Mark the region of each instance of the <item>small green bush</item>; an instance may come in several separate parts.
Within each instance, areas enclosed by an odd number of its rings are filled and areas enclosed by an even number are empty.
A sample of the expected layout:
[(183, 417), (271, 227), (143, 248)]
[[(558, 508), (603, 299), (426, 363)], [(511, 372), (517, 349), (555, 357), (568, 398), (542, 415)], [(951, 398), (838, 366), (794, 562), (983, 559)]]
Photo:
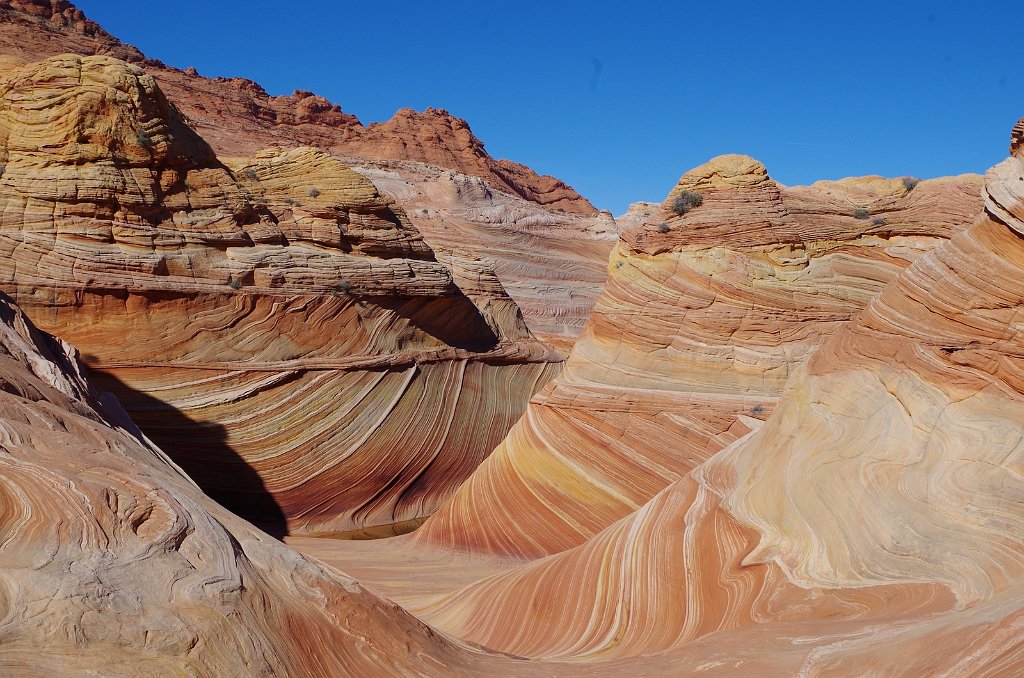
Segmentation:
[(921, 180), (917, 178), (910, 176), (906, 176), (908, 177), (903, 177), (902, 181), (903, 185), (907, 192), (911, 191), (919, 184)]
[(701, 194), (695, 191), (682, 191), (675, 199), (672, 204), (672, 211), (677, 215), (684, 215), (692, 209), (701, 205), (703, 201)]
[(864, 208), (857, 208), (852, 210), (851, 214), (854, 218), (863, 220), (867, 219), (871, 216), (869, 210)]
[(239, 290), (242, 286), (242, 282), (237, 279), (232, 279), (228, 282), (228, 286), (235, 290)]
[(658, 225), (657, 229), (659, 233), (667, 233), (671, 230), (668, 224), (663, 222)]
[(352, 288), (352, 284), (346, 280), (342, 280), (335, 284), (335, 290), (340, 294), (348, 295)]
[(871, 220), (872, 226), (883, 226), (887, 223), (885, 218), (881, 216), (874, 216)]
[(244, 176), (251, 180), (255, 181), (259, 178), (257, 173), (254, 169), (250, 168), (243, 172)]
[(151, 147), (154, 143), (152, 139), (146, 130), (140, 128), (137, 133), (137, 140), (140, 145), (147, 148)]
[(320, 195), (320, 191), (316, 188), (310, 188), (308, 192), (308, 195), (313, 198), (315, 198), (319, 196)]

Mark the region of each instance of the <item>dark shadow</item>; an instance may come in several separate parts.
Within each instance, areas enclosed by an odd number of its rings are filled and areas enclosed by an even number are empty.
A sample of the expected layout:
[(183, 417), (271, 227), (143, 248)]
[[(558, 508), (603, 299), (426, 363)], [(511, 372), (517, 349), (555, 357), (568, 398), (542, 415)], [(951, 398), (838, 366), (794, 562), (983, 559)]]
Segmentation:
[(484, 318), (480, 311), (466, 295), (457, 295), (429, 298), (396, 298), (377, 297), (367, 298), (367, 302), (389, 310), (406, 319), (414, 326), (449, 346), (475, 352), (485, 352), (495, 347), (499, 340)]
[[(179, 465), (204, 492), (221, 505), (279, 539), (288, 534), (284, 513), (254, 469), (231, 448), (227, 441), (226, 429), (219, 424), (195, 421), (165, 402), (130, 387), (109, 372), (93, 367), (88, 367), (90, 380), (98, 390), (112, 392), (141, 431)], [(82, 356), (88, 366), (88, 356)]]

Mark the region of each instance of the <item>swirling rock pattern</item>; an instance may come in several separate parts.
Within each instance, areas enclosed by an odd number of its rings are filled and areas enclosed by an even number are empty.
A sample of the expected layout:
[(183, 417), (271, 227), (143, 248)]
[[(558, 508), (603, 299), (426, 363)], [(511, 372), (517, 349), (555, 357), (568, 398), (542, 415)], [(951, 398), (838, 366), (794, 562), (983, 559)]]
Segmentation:
[(367, 127), (327, 100), (305, 91), (273, 98), (252, 80), (201, 77), (193, 71), (173, 69), (116, 40), (66, 0), (12, 0), (0, 7), (0, 73), (7, 66), (65, 53), (110, 55), (144, 67), (220, 156), (246, 156), (268, 147), (315, 146), (329, 150), (350, 165), (361, 167), (385, 193), (399, 200), (432, 247), (476, 259), (493, 273), (519, 306), (532, 333), (566, 354), (579, 334), (606, 278), (606, 260), (617, 235), (611, 215), (596, 211), (584, 198), (556, 178), (541, 176), (515, 162), (492, 159), (464, 121), (440, 110), (400, 111), (389, 121)]
[(108, 57), (60, 56), (15, 71), (0, 86), (0, 248), (0, 281), (43, 327), (80, 346), (105, 387), (118, 393), (133, 418), (216, 498), (254, 519), (285, 522), (292, 531), (343, 532), (407, 529), (434, 510), (489, 453), (521, 413), (527, 399), (558, 367), (557, 357), (530, 336), (501, 287), (478, 280), (470, 300), (401, 210), (367, 180), (324, 152), (313, 149), (269, 150), (225, 166), (165, 99), (153, 79), (136, 67)]
[(85, 379), (71, 347), (36, 330), (6, 296), (0, 295), (0, 624), (0, 672), (7, 676), (152, 675), (288, 676), (439, 675), (516, 672), (511, 662), (462, 650), (349, 577), (312, 562), (219, 507), (207, 497), (159, 450), (145, 440), (110, 395), (100, 396)]
[[(981, 206), (978, 177), (925, 181), (908, 191), (902, 181), (870, 178), (784, 190), (772, 182), (762, 164), (746, 156), (723, 156), (685, 174), (653, 220), (626, 230), (609, 263), (609, 281), (561, 375), (539, 392), (510, 434), (458, 492), (414, 537), (425, 544), (512, 557), (538, 557), (572, 548), (643, 505), (650, 498), (750, 430), (753, 421), (766, 418), (794, 367), (805, 361), (824, 340), (841, 328), (906, 265), (965, 225)], [(703, 204), (685, 215), (672, 214), (671, 205), (682, 189), (702, 192)], [(885, 223), (853, 217), (851, 204), (887, 214)]]
[(807, 362), (793, 366), (772, 415), (631, 512), (576, 547), (488, 577), (442, 597), (411, 605), (420, 617), (452, 634), (495, 649), (527, 656), (594, 661), (656, 655), (666, 665), (742, 675), (754, 670), (812, 675), (1015, 675), (1024, 670), (1024, 637), (1022, 629), (1024, 554), (1024, 424), (1019, 416), (1024, 398), (1024, 343), (1019, 322), (1024, 308), (1024, 149), (1015, 143), (1015, 155), (991, 169), (985, 177), (984, 210), (971, 225), (924, 254), (882, 288), (854, 319), (836, 328)]

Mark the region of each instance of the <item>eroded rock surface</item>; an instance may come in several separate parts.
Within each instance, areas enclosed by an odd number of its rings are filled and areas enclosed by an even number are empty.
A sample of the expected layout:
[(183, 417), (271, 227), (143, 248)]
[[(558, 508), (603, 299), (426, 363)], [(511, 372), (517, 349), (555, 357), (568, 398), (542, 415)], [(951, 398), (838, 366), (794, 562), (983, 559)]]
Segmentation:
[(85, 55), (106, 54), (146, 68), (171, 100), (195, 123), (199, 132), (220, 155), (245, 156), (269, 146), (315, 146), (340, 154), (378, 160), (408, 160), (432, 164), (483, 178), (499, 189), (544, 206), (573, 213), (594, 215), (596, 209), (576, 191), (555, 177), (540, 176), (522, 164), (492, 158), (465, 121), (437, 108), (419, 112), (404, 108), (387, 122), (365, 126), (354, 116), (343, 112), (339, 106), (311, 92), (298, 90), (287, 96), (272, 96), (251, 80), (240, 78), (204, 78), (192, 69), (180, 70), (144, 56), (139, 50), (114, 38), (67, 0), (8, 0), (0, 6), (0, 51), (25, 63), (68, 52)]
[[(538, 557), (576, 546), (640, 506), (768, 416), (792, 371), (861, 310), (882, 287), (912, 261), (965, 226), (981, 208), (980, 177), (924, 181), (909, 191), (900, 180), (865, 179), (784, 190), (769, 178), (763, 164), (745, 156), (723, 156), (685, 174), (654, 218), (625, 231), (609, 262), (609, 280), (561, 375), (535, 396), (526, 413), (495, 452), (414, 538), (424, 543), (511, 557)], [(704, 203), (681, 216), (672, 213), (672, 204), (682, 190), (700, 191)], [(851, 215), (858, 206), (886, 215), (884, 223)]]
[(257, 520), (285, 522), (292, 531), (345, 532), (406, 529), (430, 513), (497, 444), (535, 389), (557, 369), (557, 359), (523, 327), (511, 299), (479, 278), (473, 292), (481, 307), (464, 294), (401, 209), (363, 177), (324, 152), (309, 148), (268, 150), (226, 166), (176, 112), (151, 77), (137, 67), (111, 58), (67, 55), (20, 68), (0, 84), (0, 219), (0, 280), (41, 326), (75, 343), (143, 429), (221, 502)]
[[(1017, 509), (1024, 500), (1023, 347), (1018, 321), (1024, 306), (1024, 159), (1016, 142), (1015, 154), (986, 174), (981, 215), (900, 269), (852, 317), (819, 334), (809, 358), (791, 363), (772, 412), (763, 423), (746, 416), (747, 433), (703, 458), (640, 505), (572, 547), (556, 552), (550, 541), (533, 541), (552, 555), (505, 568), (439, 597), (414, 599), (408, 604), (420, 617), (454, 635), (503, 651), (538, 658), (601, 662), (632, 658), (726, 674), (877, 675), (1014, 675), (1024, 669), (1024, 641), (1021, 636), (1024, 523)], [(600, 505), (611, 489), (579, 474), (577, 502)], [(476, 481), (474, 495), (450, 505), (495, 508), (484, 493), (502, 494), (506, 487)], [(762, 222), (779, 234), (794, 226), (773, 208)], [(761, 180), (725, 175), (730, 186), (771, 188)], [(413, 535), (404, 548), (426, 552), (432, 545)], [(558, 525), (545, 512), (533, 511), (538, 523)], [(869, 262), (885, 261), (870, 249), (859, 256)], [(717, 198), (708, 186), (704, 204), (714, 208)], [(550, 506), (572, 505), (564, 491)], [(496, 541), (469, 544), (493, 552)], [(539, 484), (528, 485), (513, 477), (540, 499)], [(627, 465), (613, 456), (606, 467)]]
[[(102, 395), (86, 380), (71, 347), (36, 330), (5, 294), (0, 296), (0, 596), (3, 618), (0, 628), (0, 672), (7, 676), (164, 675), (277, 676), (447, 675), (485, 671), (497, 660), (454, 646), (402, 610), (346, 576), (307, 559), (211, 502), (160, 450), (144, 439), (110, 394)], [(494, 672), (517, 670), (505, 659)]]

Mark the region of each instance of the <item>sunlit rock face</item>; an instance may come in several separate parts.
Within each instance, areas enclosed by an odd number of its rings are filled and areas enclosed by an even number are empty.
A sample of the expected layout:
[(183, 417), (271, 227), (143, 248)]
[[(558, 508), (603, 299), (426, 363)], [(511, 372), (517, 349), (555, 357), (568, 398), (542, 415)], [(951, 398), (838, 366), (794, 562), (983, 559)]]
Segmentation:
[(569, 213), (592, 215), (597, 211), (583, 196), (557, 178), (539, 175), (520, 163), (492, 158), (464, 120), (438, 108), (421, 112), (403, 108), (386, 122), (365, 126), (353, 115), (344, 112), (339, 105), (309, 91), (297, 90), (287, 96), (270, 96), (258, 83), (242, 78), (205, 78), (192, 69), (173, 68), (112, 37), (68, 0), (7, 0), (0, 8), (0, 52), (24, 63), (64, 53), (109, 55), (146, 68), (220, 155), (249, 155), (267, 146), (314, 146), (365, 159), (427, 163), (482, 178), (503, 191), (539, 205)]
[[(288, 96), (270, 96), (255, 82), (239, 78), (209, 78), (167, 66), (116, 40), (66, 1), (56, 4), (15, 0), (0, 10), (0, 72), (11, 63), (23, 63), (66, 52), (112, 55), (144, 67), (220, 156), (244, 156), (266, 147), (316, 146), (345, 157), (348, 164), (361, 164), (373, 171), (394, 175), (416, 195), (408, 205), (410, 190), (400, 190), (403, 206), (425, 210), (410, 216), (436, 250), (455, 249), (488, 265), (523, 310), (531, 331), (565, 353), (578, 335), (605, 279), (604, 264), (614, 240), (614, 227), (608, 213), (601, 213), (569, 186), (554, 177), (539, 175), (520, 163), (492, 158), (464, 120), (436, 108), (420, 112), (404, 109), (384, 123), (366, 126), (334, 104), (310, 92), (298, 91)], [(480, 184), (489, 195), (485, 205), (436, 191), (437, 175), (449, 175)]]
[[(562, 374), (540, 392), (497, 451), (415, 536), (421, 542), (498, 555), (536, 557), (572, 548), (632, 511), (768, 416), (791, 372), (846, 323), (904, 267), (969, 222), (981, 208), (980, 177), (924, 181), (908, 190), (903, 181), (864, 178), (784, 190), (769, 178), (763, 165), (747, 156), (723, 156), (685, 174), (655, 217), (626, 231), (609, 261), (609, 281)], [(703, 204), (679, 216), (671, 208), (681, 191), (699, 191)], [(852, 215), (855, 208), (870, 211), (867, 219)]]
[(293, 531), (344, 532), (406, 530), (435, 509), (500, 441), (536, 388), (558, 368), (557, 358), (529, 334), (513, 302), (482, 269), (468, 298), (401, 210), (363, 177), (322, 151), (309, 148), (269, 150), (223, 164), (139, 68), (108, 57), (62, 56), (15, 70), (0, 86), (0, 282), (42, 327), (78, 345), (105, 387), (118, 393), (132, 417), (212, 495), (232, 508), (261, 521), (284, 523)]
[(86, 380), (71, 347), (35, 329), (5, 294), (0, 296), (0, 605), (0, 673), (6, 676), (155, 675), (282, 676), (448, 675), (476, 673), (489, 667), (485, 657), (455, 647), (408, 614), (346, 576), (311, 561), (214, 504), (161, 451), (145, 440), (109, 393), (102, 396)]
[(1024, 670), (1024, 637), (1020, 632), (1024, 595), (1024, 518), (1018, 508), (1024, 503), (1024, 346), (1019, 325), (1024, 302), (1024, 160), (1017, 131), (1013, 156), (987, 172), (980, 216), (895, 274), (855, 317), (821, 338), (810, 359), (790, 366), (772, 414), (741, 437), (707, 457), (640, 506), (572, 548), (479, 581), (415, 608), (418, 616), (456, 636), (524, 656), (595, 661), (657, 655), (666, 665), (697, 665), (740, 676), (751, 670), (809, 675), (1015, 675)]
[(257, 83), (240, 78), (205, 78), (193, 71), (172, 68), (115, 39), (68, 2), (51, 3), (47, 0), (10, 0), (0, 6), (0, 72), (17, 65), (64, 53), (111, 55), (144, 68), (221, 158), (249, 156), (267, 147), (311, 146), (326, 149), (369, 176), (385, 194), (398, 200), (435, 252), (452, 251), (458, 256), (476, 259), (495, 276), (521, 309), (530, 331), (565, 354), (578, 336), (605, 280), (607, 257), (617, 237), (613, 220), (559, 179), (539, 175), (519, 163), (492, 158), (466, 122), (442, 110), (400, 111), (388, 122), (366, 126), (334, 104), (308, 91), (298, 91), (288, 96), (269, 96)]

